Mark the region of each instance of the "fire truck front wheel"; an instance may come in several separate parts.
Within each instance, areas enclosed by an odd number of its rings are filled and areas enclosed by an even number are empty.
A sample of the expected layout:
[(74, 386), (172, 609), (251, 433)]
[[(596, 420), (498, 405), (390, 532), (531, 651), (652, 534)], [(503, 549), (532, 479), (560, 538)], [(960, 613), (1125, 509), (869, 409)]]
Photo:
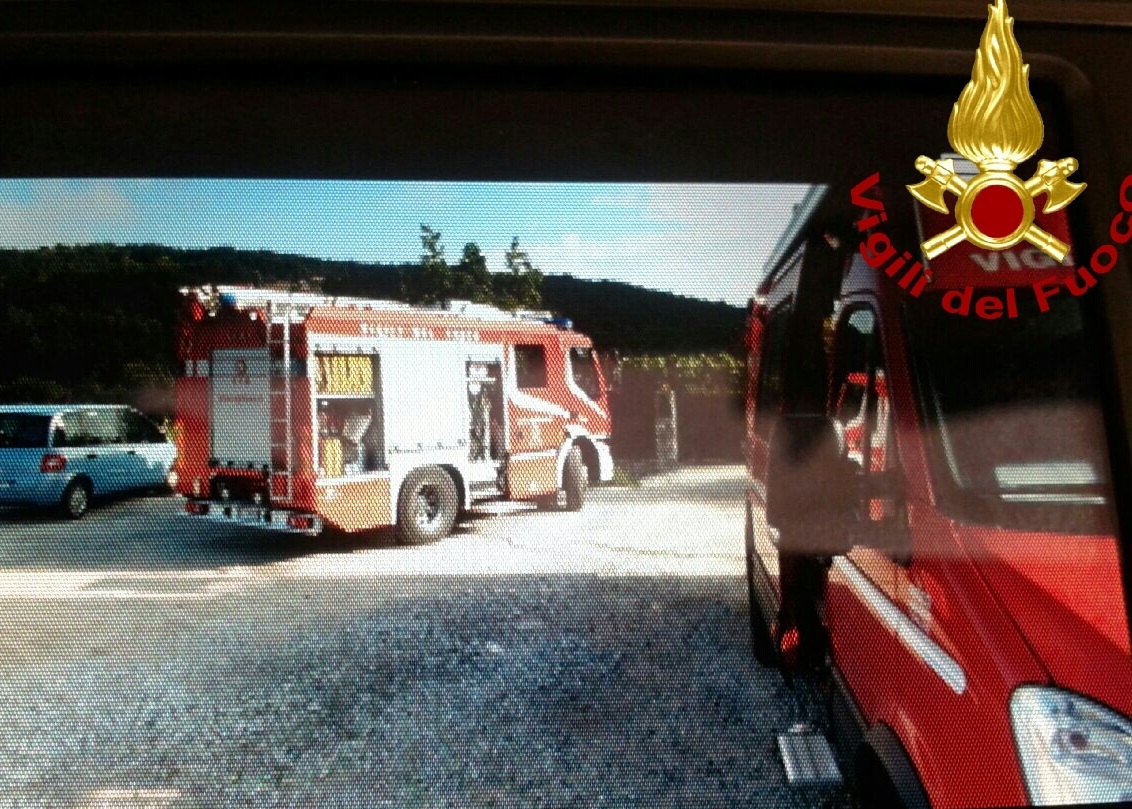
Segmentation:
[(563, 470), (563, 488), (565, 492), (566, 510), (577, 511), (582, 508), (588, 487), (588, 471), (579, 448), (575, 446), (570, 449), (566, 457)]
[(412, 472), (406, 477), (401, 487), (398, 505), (397, 533), (399, 541), (405, 544), (418, 544), (435, 541), (445, 536), (452, 530), (458, 513), (459, 499), (455, 484), (449, 474), (438, 467), (423, 467)]

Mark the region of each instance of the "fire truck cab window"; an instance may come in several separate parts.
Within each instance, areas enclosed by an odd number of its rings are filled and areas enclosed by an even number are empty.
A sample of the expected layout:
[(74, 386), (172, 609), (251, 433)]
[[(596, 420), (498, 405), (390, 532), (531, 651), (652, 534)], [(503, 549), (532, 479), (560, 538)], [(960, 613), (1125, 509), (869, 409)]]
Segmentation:
[(343, 355), (316, 355), (316, 374), (315, 383), (317, 404), (318, 460), (319, 475), (326, 477), (337, 477), (361, 474), (386, 468), (380, 402), (380, 365), (377, 357), (372, 355)]
[(889, 449), (891, 429), (886, 381), (878, 338), (875, 329), (876, 318), (870, 310), (858, 307), (843, 317), (837, 344), (835, 363), (833, 413), (844, 429), (848, 458), (865, 469), (865, 453), (872, 457), (866, 471), (881, 472), (891, 460)]
[(783, 365), (785, 354), (787, 328), (790, 318), (790, 306), (782, 305), (771, 312), (766, 323), (766, 347), (759, 376), (758, 397), (758, 408), (756, 412), (756, 433), (765, 439), (770, 435), (775, 415), (779, 412), (783, 393)]
[(516, 345), (514, 349), (515, 353), (517, 386), (522, 389), (541, 389), (547, 387), (547, 370), (545, 348), (541, 345)]
[(601, 384), (592, 348), (570, 348), (570, 356), (572, 377), (575, 383), (590, 399), (597, 400), (601, 397)]

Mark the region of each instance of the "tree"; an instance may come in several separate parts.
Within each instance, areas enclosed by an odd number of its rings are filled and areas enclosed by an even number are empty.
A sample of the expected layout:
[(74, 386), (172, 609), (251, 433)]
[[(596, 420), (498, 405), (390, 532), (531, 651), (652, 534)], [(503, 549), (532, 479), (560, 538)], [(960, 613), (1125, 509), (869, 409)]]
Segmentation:
[(421, 229), (422, 254), (420, 261), (421, 270), (416, 290), (408, 290), (408, 296), (413, 302), (426, 303), (434, 303), (446, 301), (452, 297), (453, 275), (444, 257), (444, 248), (441, 242), (442, 233), (422, 224)]
[(465, 245), (461, 259), (452, 271), (452, 296), (457, 299), (486, 303), (491, 303), (494, 299), (491, 274), (488, 269), (486, 258), (476, 243), (469, 243)]
[(542, 306), (542, 273), (534, 267), (528, 254), (520, 248), (518, 238), (514, 237), (510, 247), (505, 254), (505, 261), (508, 272), (495, 276), (494, 282), (496, 301), (499, 306), (509, 309), (534, 309)]

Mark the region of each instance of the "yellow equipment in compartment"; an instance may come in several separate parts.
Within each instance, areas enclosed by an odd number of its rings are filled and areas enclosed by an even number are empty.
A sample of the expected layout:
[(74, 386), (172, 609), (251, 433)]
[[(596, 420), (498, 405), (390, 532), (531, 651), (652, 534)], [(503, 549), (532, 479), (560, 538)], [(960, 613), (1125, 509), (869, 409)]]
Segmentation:
[(325, 437), (320, 440), (320, 457), (322, 474), (327, 477), (339, 477), (343, 475), (343, 450), (341, 440), (337, 438)]
[(373, 394), (373, 365), (371, 357), (364, 355), (320, 355), (316, 357), (317, 365), (316, 390), (321, 394), (348, 394), (367, 396)]

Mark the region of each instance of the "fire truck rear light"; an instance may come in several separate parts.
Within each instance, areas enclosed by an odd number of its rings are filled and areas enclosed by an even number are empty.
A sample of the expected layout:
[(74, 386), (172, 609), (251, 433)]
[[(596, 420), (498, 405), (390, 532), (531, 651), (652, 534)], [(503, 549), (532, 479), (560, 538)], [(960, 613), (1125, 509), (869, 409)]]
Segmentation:
[(185, 509), (188, 514), (203, 516), (209, 514), (209, 504), (195, 501), (188, 501), (185, 505)]
[(302, 530), (311, 530), (314, 526), (314, 519), (311, 515), (290, 514), (287, 519), (287, 523), (289, 527)]
[(41, 458), (40, 471), (44, 473), (60, 472), (64, 470), (66, 466), (66, 457), (56, 454), (46, 454)]

